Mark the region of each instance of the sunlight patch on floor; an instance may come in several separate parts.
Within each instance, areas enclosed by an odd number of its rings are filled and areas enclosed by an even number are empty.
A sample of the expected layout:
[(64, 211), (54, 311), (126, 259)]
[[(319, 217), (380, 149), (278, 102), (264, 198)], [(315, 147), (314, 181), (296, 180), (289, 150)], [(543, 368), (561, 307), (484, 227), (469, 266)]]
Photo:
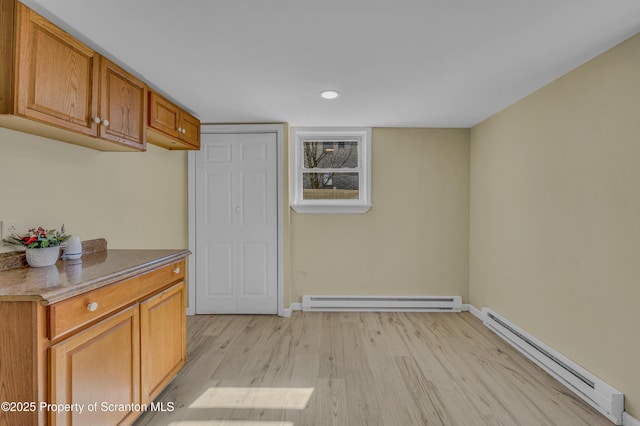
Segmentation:
[[(201, 394), (193, 403), (189, 405), (189, 408), (227, 408), (264, 409), (296, 409), (300, 410), (305, 409), (310, 398), (315, 388), (285, 388), (267, 387), (263, 388), (251, 387), (211, 387)], [(263, 423), (255, 423), (262, 425)]]
[(204, 420), (200, 421), (194, 420), (187, 420), (183, 421), (178, 421), (170, 422), (167, 426), (294, 426), (294, 422), (268, 421), (251, 421), (239, 420), (235, 421), (229, 420)]

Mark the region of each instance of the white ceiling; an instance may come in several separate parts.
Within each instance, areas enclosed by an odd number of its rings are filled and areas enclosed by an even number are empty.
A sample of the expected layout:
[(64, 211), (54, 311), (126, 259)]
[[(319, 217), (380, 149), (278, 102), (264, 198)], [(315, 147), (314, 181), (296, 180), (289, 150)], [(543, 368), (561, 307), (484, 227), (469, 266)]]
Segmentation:
[[(311, 126), (470, 127), (636, 33), (640, 32), (640, 0), (169, 0), (23, 0), (29, 6), (130, 69), (205, 122), (288, 122), (292, 125)], [(339, 99), (331, 101), (322, 100), (317, 94), (328, 87), (342, 92)]]

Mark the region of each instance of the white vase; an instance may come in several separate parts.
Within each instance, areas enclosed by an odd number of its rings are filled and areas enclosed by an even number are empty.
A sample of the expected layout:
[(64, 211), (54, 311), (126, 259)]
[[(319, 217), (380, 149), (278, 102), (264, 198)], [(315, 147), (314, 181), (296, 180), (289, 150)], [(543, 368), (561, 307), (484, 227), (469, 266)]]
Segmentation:
[(64, 251), (61, 259), (69, 259), (71, 260), (80, 259), (82, 255), (82, 244), (80, 238), (77, 236), (70, 236), (67, 241), (65, 245)]
[(59, 245), (54, 247), (40, 248), (26, 248), (26, 259), (28, 264), (32, 267), (44, 267), (54, 265), (57, 261), (59, 257), (60, 249)]

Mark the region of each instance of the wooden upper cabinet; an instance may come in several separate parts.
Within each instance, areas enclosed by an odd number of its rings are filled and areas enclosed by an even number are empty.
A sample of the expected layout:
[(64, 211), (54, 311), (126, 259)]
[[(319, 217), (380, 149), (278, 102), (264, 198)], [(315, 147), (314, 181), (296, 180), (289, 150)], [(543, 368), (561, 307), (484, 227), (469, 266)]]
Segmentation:
[(106, 58), (101, 57), (100, 110), (98, 118), (100, 122), (99, 129), (99, 137), (133, 147), (142, 151), (146, 149), (146, 110), (147, 87), (145, 83), (135, 77)]
[(147, 87), (143, 82), (77, 40), (29, 8), (14, 0), (0, 0), (0, 126), (106, 151), (144, 151), (146, 147), (146, 119)]
[(180, 126), (182, 133), (181, 137), (184, 141), (193, 146), (199, 149), (200, 145), (200, 120), (189, 114), (184, 111), (183, 110), (181, 114)]
[(152, 90), (149, 94), (149, 126), (166, 134), (175, 138), (179, 138), (178, 128), (180, 127), (180, 108), (154, 92)]
[(183, 110), (154, 91), (149, 91), (149, 99), (148, 108), (149, 112), (148, 125), (148, 142), (154, 144), (170, 149), (183, 150), (198, 150), (200, 147), (200, 122), (197, 118)]
[(16, 59), (18, 64), (16, 76), (17, 99), (15, 112), (20, 115), (89, 135), (97, 136), (97, 127), (93, 120), (93, 115), (98, 109), (98, 93), (99, 55), (73, 38), (45, 19), (23, 5), (18, 4), (17, 15)]

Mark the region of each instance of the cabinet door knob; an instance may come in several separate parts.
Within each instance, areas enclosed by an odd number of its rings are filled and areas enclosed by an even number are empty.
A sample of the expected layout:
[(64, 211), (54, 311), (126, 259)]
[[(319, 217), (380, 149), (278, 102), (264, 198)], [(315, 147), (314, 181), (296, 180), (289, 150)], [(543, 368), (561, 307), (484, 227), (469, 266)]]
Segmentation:
[(94, 117), (93, 119), (94, 123), (99, 124), (103, 121), (98, 117)]
[(183, 128), (182, 131), (183, 134), (186, 134), (186, 129)]
[(87, 305), (87, 310), (91, 312), (96, 311), (98, 307), (98, 303), (96, 302), (92, 302)]
[(177, 131), (180, 133), (182, 133), (182, 128), (180, 127), (178, 127)]
[(181, 270), (180, 267), (176, 267), (173, 271), (175, 274), (179, 274)]
[(106, 119), (102, 121), (102, 123), (105, 127), (108, 126), (109, 126), (109, 120)]

